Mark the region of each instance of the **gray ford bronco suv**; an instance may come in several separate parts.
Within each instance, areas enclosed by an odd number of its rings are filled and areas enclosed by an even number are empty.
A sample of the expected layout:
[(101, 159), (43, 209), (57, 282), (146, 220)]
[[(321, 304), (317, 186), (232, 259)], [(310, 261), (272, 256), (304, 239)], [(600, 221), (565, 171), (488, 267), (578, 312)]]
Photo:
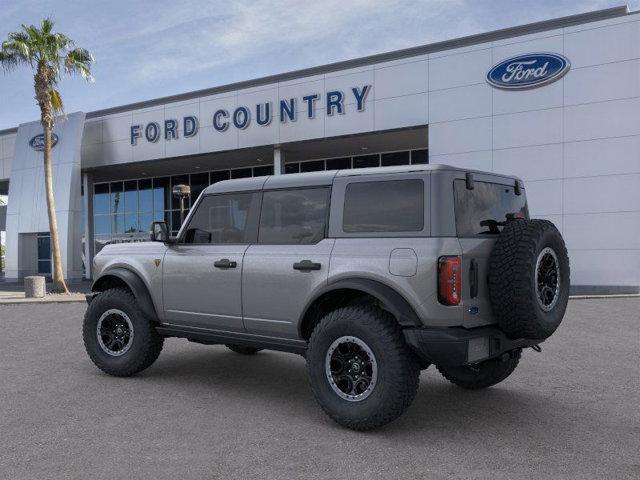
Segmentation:
[(179, 337), (203, 344), (223, 344), (238, 354), (252, 355), (266, 348), (305, 355), (311, 389), (321, 408), (339, 424), (359, 431), (378, 427), (399, 417), (416, 396), (420, 370), (433, 364), (446, 379), (463, 388), (480, 389), (502, 382), (515, 370), (524, 348), (536, 349), (560, 324), (567, 305), (569, 289), (569, 260), (563, 239), (551, 221), (529, 219), (524, 184), (514, 177), (437, 165), (412, 166), (317, 172), (222, 181), (209, 187), (199, 196), (176, 237), (169, 237), (166, 224), (156, 221), (151, 227), (151, 242), (107, 245), (95, 258), (95, 278), (82, 331), (88, 355), (98, 368), (113, 376), (130, 376), (150, 366), (158, 357), (166, 337)]

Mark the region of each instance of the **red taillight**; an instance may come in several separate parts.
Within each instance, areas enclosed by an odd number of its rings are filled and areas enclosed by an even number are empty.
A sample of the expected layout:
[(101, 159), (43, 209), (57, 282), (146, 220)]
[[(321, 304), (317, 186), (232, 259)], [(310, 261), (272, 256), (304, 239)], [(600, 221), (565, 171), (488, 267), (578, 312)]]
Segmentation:
[(461, 280), (460, 270), (461, 262), (459, 257), (455, 256), (441, 256), (438, 261), (438, 294), (439, 302), (445, 305), (458, 305), (460, 302)]

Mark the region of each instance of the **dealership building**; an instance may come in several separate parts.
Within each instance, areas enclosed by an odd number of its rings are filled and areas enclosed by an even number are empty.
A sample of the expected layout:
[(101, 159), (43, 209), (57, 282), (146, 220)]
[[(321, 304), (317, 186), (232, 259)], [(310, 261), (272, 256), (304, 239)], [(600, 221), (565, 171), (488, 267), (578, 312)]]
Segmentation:
[[(174, 185), (189, 184), (192, 192), (187, 209), (207, 185), (224, 179), (322, 170), (432, 163), (517, 175), (524, 180), (531, 217), (551, 219), (562, 232), (569, 250), (574, 291), (636, 293), (640, 284), (640, 16), (624, 7), (617, 7), (376, 55), (98, 111), (70, 113), (56, 124), (53, 153), (54, 189), (64, 271), (69, 279), (91, 278), (91, 259), (108, 242), (145, 241), (151, 221), (165, 219), (174, 233), (180, 226), (179, 200), (170, 193)], [(6, 231), (5, 279), (10, 280), (52, 271), (42, 160), (42, 129), (37, 121), (0, 132), (0, 195), (8, 195), (7, 207), (0, 207), (0, 230)]]

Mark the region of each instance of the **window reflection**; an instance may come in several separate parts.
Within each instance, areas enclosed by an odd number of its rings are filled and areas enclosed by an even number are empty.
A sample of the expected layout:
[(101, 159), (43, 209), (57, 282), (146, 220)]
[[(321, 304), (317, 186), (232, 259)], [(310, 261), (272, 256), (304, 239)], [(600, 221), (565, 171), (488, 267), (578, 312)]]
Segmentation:
[[(148, 241), (148, 232), (153, 221), (165, 221), (174, 236), (180, 228), (179, 200), (173, 198), (171, 188), (179, 183), (191, 186), (191, 197), (185, 204), (185, 219), (189, 209), (208, 185), (232, 178), (241, 178), (273, 174), (273, 165), (260, 165), (253, 167), (231, 169), (170, 176), (100, 183), (94, 185), (93, 205), (94, 225), (94, 244), (96, 254), (108, 241)], [(285, 173), (291, 173), (352, 168), (365, 167), (382, 165), (407, 164), (409, 157), (412, 165), (428, 163), (428, 149), (417, 150), (325, 159), (303, 160), (285, 164)]]

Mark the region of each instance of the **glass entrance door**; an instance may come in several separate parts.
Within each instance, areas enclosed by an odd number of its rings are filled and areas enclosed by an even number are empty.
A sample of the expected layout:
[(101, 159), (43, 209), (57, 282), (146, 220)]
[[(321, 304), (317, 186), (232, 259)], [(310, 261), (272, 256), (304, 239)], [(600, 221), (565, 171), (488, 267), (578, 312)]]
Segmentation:
[(52, 255), (50, 237), (50, 233), (48, 232), (37, 233), (37, 244), (38, 266), (38, 273), (44, 275), (50, 276), (52, 271)]

